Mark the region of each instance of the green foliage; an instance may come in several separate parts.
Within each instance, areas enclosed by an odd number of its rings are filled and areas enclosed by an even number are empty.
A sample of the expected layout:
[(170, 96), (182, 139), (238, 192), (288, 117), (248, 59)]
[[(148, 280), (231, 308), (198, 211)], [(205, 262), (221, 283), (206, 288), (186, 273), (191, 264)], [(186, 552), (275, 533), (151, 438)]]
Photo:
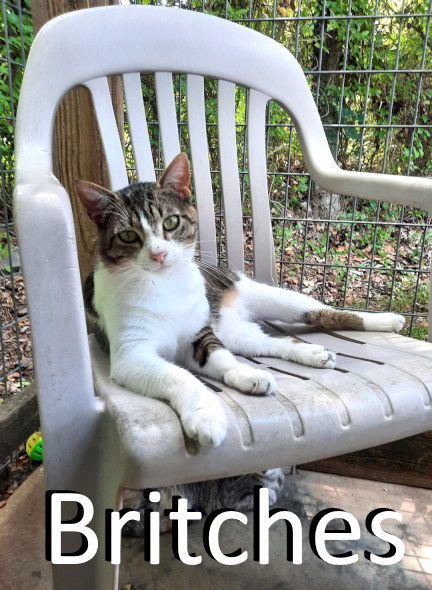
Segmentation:
[[(8, 237), (5, 233), (1, 232), (0, 233), (0, 258), (4, 259), (8, 256), (9, 252), (8, 241)], [(6, 270), (10, 271), (10, 267), (6, 267)]]
[[(357, 17), (398, 13), (402, 8), (391, 0), (325, 0), (305, 0), (300, 3), (282, 1), (275, 4), (269, 0), (233, 0), (227, 3), (223, 0), (191, 0), (189, 8), (241, 22), (274, 38), (295, 53), (308, 76), (312, 91), (318, 95), (318, 105), (325, 124), (330, 144), (342, 167), (392, 173), (432, 174), (432, 144), (428, 127), (407, 128), (406, 125), (429, 125), (432, 96), (432, 76), (421, 76), (417, 73), (402, 73), (395, 75), (385, 71), (430, 69), (432, 65), (432, 51), (430, 46), (424, 51), (427, 19), (410, 16), (405, 18), (307, 19), (318, 15), (339, 17), (350, 13)], [(0, 106), (3, 117), (0, 122), (2, 165), (7, 170), (13, 169), (13, 117), (22, 76), (22, 64), (32, 39), (30, 0), (23, 0), (22, 22), (14, 10), (5, 2), (6, 23), (0, 20)], [(268, 121), (271, 125), (268, 132), (269, 170), (273, 172), (286, 170), (288, 149), (292, 164), (297, 162), (297, 171), (304, 172), (300, 144), (288, 116), (278, 105), (270, 103)], [(207, 92), (206, 116), (209, 123), (217, 122), (217, 93), (214, 84)], [(410, 0), (403, 8), (406, 15), (428, 13), (430, 0)], [(290, 182), (289, 198), (295, 202), (307, 193), (306, 181), (297, 182), (295, 178)], [(243, 126), (246, 110), (245, 94), (237, 99), (237, 123)], [(151, 128), (151, 141), (156, 150), (159, 141), (157, 126)], [(154, 91), (148, 82), (144, 87), (148, 100), (154, 104)], [(388, 124), (402, 126), (391, 129), (361, 127)], [(159, 0), (135, 0), (139, 4), (160, 4)], [(186, 96), (185, 79), (177, 91)], [(155, 109), (150, 106), (152, 121), (157, 119)], [(243, 162), (243, 147), (240, 143), (239, 161)], [(166, 5), (176, 5), (178, 0), (167, 0)], [(340, 71), (364, 72), (344, 75)], [(351, 125), (341, 130), (337, 124)], [(184, 99), (180, 109), (187, 110)], [(305, 20), (292, 20), (299, 15)], [(370, 74), (371, 69), (382, 73)], [(11, 55), (8, 64), (7, 49)]]
[[(14, 167), (13, 144), (13, 130), (14, 120), (23, 73), (23, 64), (33, 38), (33, 32), (30, 12), (30, 0), (23, 0), (22, 20), (9, 4), (3, 3), (4, 11), (0, 13), (0, 145), (1, 168), (6, 171), (12, 171)], [(5, 182), (3, 187), (8, 195), (11, 191), (11, 175), (7, 174), (5, 178)]]

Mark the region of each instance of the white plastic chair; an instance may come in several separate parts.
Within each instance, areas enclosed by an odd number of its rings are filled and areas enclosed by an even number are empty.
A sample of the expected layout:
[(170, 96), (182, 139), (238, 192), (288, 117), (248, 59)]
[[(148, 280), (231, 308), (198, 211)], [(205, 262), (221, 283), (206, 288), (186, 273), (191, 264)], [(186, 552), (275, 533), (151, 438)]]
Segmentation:
[[(207, 257), (216, 262), (215, 221), (204, 112), (203, 75), (218, 80), (218, 126), (228, 260), (236, 269), (243, 269), (242, 217), (236, 150), (234, 107), (235, 83), (249, 89), (248, 127), (248, 158), (253, 211), (255, 276), (260, 281), (274, 282), (274, 252), (266, 181), (265, 110), (269, 98), (277, 101), (290, 113), (299, 135), (307, 167), (314, 181), (326, 191), (432, 209), (432, 180), (342, 171), (333, 160), (312, 95), (299, 64), (289, 52), (275, 41), (241, 26), (208, 15), (163, 7), (120, 6), (71, 12), (47, 23), (35, 38), (26, 67), (17, 116), (15, 213), (32, 326), (48, 489), (80, 491), (97, 503), (93, 529), (103, 538), (103, 509), (121, 505), (121, 487), (143, 488), (169, 485), (304, 463), (384, 443), (432, 428), (432, 345), (393, 334), (361, 333), (323, 333), (286, 327), (308, 342), (321, 342), (339, 354), (337, 370), (318, 370), (275, 359), (258, 359), (276, 374), (280, 391), (275, 397), (250, 397), (210, 381), (221, 393), (230, 421), (227, 439), (218, 449), (200, 449), (185, 439), (176, 415), (165, 403), (130, 393), (109, 380), (108, 360), (95, 343), (87, 338), (73, 221), (68, 194), (53, 175), (51, 146), (54, 115), (63, 96), (73, 87), (84, 84), (92, 93), (113, 191), (129, 183), (108, 89), (107, 76), (122, 73), (127, 110), (139, 180), (153, 180), (155, 176), (142, 100), (139, 72), (156, 72), (157, 100), (165, 164), (180, 152), (171, 73), (187, 73), (187, 95), (193, 170), (201, 235), (205, 236)], [(54, 571), (55, 588), (105, 589), (116, 585), (116, 569), (105, 562), (102, 545), (95, 560), (83, 566), (55, 566)]]

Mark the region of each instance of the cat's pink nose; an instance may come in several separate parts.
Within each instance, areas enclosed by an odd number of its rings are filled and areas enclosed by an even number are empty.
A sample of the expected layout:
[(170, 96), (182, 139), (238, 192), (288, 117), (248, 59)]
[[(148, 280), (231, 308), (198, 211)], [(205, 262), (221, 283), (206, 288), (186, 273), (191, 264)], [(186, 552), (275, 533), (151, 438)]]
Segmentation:
[(150, 256), (151, 259), (156, 261), (162, 264), (167, 254), (167, 250), (163, 250), (155, 253), (151, 253)]

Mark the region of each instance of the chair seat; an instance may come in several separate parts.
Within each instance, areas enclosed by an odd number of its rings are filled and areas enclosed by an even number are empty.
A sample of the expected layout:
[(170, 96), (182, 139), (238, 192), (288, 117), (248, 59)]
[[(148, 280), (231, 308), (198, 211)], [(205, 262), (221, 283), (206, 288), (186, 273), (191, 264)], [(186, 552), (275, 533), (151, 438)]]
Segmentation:
[(184, 436), (178, 416), (166, 403), (129, 392), (109, 379), (109, 361), (94, 339), (90, 336), (96, 392), (105, 400), (107, 410), (115, 424), (123, 463), (124, 485), (133, 488), (153, 487), (235, 475), (276, 467), (287, 467), (371, 447), (416, 434), (432, 428), (432, 345), (395, 334), (356, 332), (322, 332), (302, 326), (288, 326), (280, 324), (266, 324), (266, 331), (281, 336), (292, 335), (307, 342), (321, 344), (337, 353), (337, 369), (317, 369), (274, 358), (238, 359), (243, 362), (266, 368), (275, 375), (278, 385), (278, 391), (272, 396), (254, 396), (243, 394), (211, 379), (204, 379), (210, 388), (218, 392), (224, 403), (229, 422), (228, 436), (219, 448), (202, 448)]

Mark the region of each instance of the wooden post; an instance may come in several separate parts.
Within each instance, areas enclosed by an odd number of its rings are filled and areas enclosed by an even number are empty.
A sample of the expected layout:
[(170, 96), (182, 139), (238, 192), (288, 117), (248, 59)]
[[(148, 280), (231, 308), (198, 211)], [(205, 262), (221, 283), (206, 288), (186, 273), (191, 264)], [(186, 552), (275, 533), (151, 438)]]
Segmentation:
[[(54, 135), (54, 172), (70, 195), (76, 230), (78, 254), (80, 263), (81, 278), (84, 279), (92, 269), (95, 251), (96, 233), (94, 224), (90, 221), (86, 212), (76, 196), (74, 186), (77, 179), (84, 179), (108, 187), (108, 174), (90, 94), (85, 88), (78, 88), (73, 90), (66, 96), (59, 109), (56, 116)], [(119, 0), (32, 0), (32, 16), (35, 35), (45, 22), (65, 12), (86, 8), (119, 4)], [(110, 85), (114, 109), (121, 137), (123, 137), (123, 113), (121, 80), (117, 77), (110, 80)]]

